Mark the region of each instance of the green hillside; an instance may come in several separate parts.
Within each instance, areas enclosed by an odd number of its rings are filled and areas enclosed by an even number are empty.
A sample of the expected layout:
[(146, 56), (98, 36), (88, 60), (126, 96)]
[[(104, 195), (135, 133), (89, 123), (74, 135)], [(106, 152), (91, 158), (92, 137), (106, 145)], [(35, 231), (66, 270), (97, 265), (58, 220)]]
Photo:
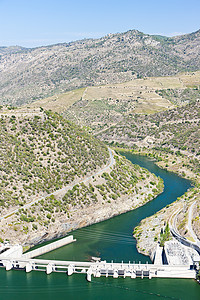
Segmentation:
[(63, 187), (78, 178), (82, 178), (106, 164), (109, 159), (108, 151), (104, 144), (89, 135), (82, 129), (64, 119), (57, 114), (52, 113), (48, 111), (24, 115), (18, 114), (14, 111), (8, 114), (2, 114), (0, 118), (1, 125), (0, 128), (0, 176), (1, 196), (0, 200), (1, 210), (9, 206), (22, 205), (33, 198), (38, 194), (50, 193)]
[(1, 220), (0, 241), (8, 238), (11, 242), (32, 245), (46, 239), (51, 239), (66, 233), (75, 228), (81, 227), (107, 219), (113, 216), (130, 210), (142, 205), (151, 200), (163, 190), (162, 180), (141, 167), (132, 164), (123, 157), (116, 155), (111, 159), (107, 146), (89, 134), (82, 128), (68, 121), (58, 114), (40, 109), (29, 110), (11, 109), (2, 108), (0, 114), (0, 188), (0, 206)]

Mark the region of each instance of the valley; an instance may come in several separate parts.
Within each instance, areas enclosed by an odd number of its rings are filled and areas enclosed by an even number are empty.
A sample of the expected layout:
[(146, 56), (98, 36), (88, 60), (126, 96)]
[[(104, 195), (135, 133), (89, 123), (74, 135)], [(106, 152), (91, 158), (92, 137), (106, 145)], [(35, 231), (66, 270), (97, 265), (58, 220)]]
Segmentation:
[[(21, 232), (17, 239), (27, 245), (30, 245), (62, 235), (74, 229), (98, 222), (142, 205), (153, 198), (163, 190), (162, 181), (154, 178), (154, 182), (157, 188), (148, 184), (147, 179), (150, 175), (146, 171), (135, 168), (114, 153), (114, 165), (105, 172), (100, 171), (108, 164), (109, 156), (105, 142), (116, 149), (133, 149), (134, 152), (152, 157), (158, 161), (158, 165), (193, 181), (196, 185), (195, 196), (199, 194), (198, 190), (200, 166), (199, 161), (199, 94), (200, 76), (199, 72), (183, 73), (169, 77), (156, 77), (137, 79), (124, 83), (84, 88), (57, 95), (16, 108), (2, 106), (1, 110), (2, 134), (4, 134), (4, 149), (11, 149), (8, 156), (3, 158), (9, 160), (8, 169), (2, 177), (2, 186), (4, 190), (2, 201), (2, 213), (10, 217), (1, 221), (2, 225), (9, 228), (10, 239), (15, 238), (17, 232)], [(138, 244), (138, 249), (143, 248), (147, 242), (150, 248), (146, 247), (145, 254), (153, 250), (160, 234), (155, 230), (151, 236), (151, 244), (145, 230), (139, 228), (139, 233), (144, 232)], [(16, 174), (6, 181), (6, 173), (12, 170)], [(165, 214), (161, 211), (163, 224), (167, 222), (169, 214)], [(18, 171), (12, 164), (17, 162), (23, 167)], [(198, 222), (198, 204), (195, 211), (196, 217), (194, 227)], [(8, 230), (3, 230), (0, 237), (3, 239)], [(14, 208), (18, 210), (16, 214), (11, 214)], [(26, 207), (32, 200), (33, 204)], [(97, 139), (93, 138), (91, 134), (95, 135)], [(34, 135), (37, 129), (37, 137)], [(9, 143), (13, 145), (8, 147)]]
[(1, 23), (0, 48), (0, 283), (0, 300), (59, 300), (64, 299), (87, 300), (118, 299), (149, 300), (164, 299), (199, 300), (200, 290), (200, 32), (199, 19), (200, 1), (100, 1), (14, 1), (0, 1)]
[[(155, 160), (156, 164), (166, 171), (175, 173), (192, 182), (192, 187), (174, 201), (169, 200), (167, 206), (161, 205), (159, 210), (153, 215), (146, 214), (144, 219), (133, 229), (133, 235), (137, 241), (137, 251), (152, 258), (158, 243), (163, 246), (165, 242), (173, 239), (168, 227), (172, 222), (180, 235), (187, 241), (194, 241), (194, 235), (199, 240), (200, 171), (199, 152), (200, 146), (200, 75), (198, 57), (199, 31), (190, 35), (163, 39), (157, 36), (145, 35), (135, 30), (121, 34), (111, 35), (98, 40), (86, 40), (34, 49), (26, 49), (18, 47), (8, 48), (0, 48), (1, 57), (0, 62), (1, 95), (0, 102), (0, 148), (0, 183), (1, 187), (0, 210), (0, 240), (9, 239), (11, 243), (21, 243), (27, 249), (40, 243), (64, 236), (70, 232), (114, 217), (143, 206), (165, 191), (163, 180), (147, 170), (127, 160), (121, 153), (126, 156), (133, 155), (145, 156)], [(134, 53), (134, 61), (127, 50), (127, 42)], [(12, 81), (12, 91), (7, 83)], [(98, 52), (101, 47), (101, 58)]]

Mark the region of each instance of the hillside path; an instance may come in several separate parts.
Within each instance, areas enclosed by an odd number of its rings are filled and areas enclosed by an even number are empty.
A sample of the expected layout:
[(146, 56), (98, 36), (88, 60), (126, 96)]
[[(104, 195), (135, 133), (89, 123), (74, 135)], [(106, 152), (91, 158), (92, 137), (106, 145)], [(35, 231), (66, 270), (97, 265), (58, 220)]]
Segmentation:
[(0, 220), (7, 218), (12, 215), (19, 211), (19, 209), (26, 209), (33, 205), (34, 204), (52, 195), (55, 195), (73, 188), (74, 186), (78, 184), (87, 182), (89, 180), (94, 176), (98, 175), (103, 172), (104, 172), (113, 166), (114, 162), (115, 162), (114, 159), (113, 155), (112, 150), (108, 147), (110, 157), (109, 162), (105, 167), (101, 169), (97, 172), (81, 180), (74, 182), (71, 184), (61, 189), (55, 191), (40, 198), (34, 200), (12, 211), (11, 211), (3, 216), (0, 217)]

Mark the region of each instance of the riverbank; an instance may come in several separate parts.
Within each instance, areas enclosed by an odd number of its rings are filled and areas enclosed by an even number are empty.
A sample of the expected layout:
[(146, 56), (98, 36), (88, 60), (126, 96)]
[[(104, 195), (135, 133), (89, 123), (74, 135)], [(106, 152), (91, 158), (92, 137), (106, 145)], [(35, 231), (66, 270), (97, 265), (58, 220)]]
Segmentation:
[[(0, 278), (2, 283), (2, 287), (0, 292), (2, 300), (11, 299), (20, 300), (28, 298), (32, 300), (36, 298), (39, 300), (46, 299), (63, 299), (66, 295), (70, 299), (78, 299), (82, 300), (91, 299), (108, 299), (113, 298), (141, 300), (161, 298), (179, 299), (186, 300), (190, 298), (195, 300), (199, 299), (199, 287), (198, 283), (190, 279), (164, 279), (154, 278), (150, 280), (137, 278), (138, 279), (122, 278), (114, 279), (110, 277), (94, 278), (91, 283), (87, 283), (84, 274), (77, 274), (69, 277), (59, 273), (47, 276), (44, 272), (34, 272), (28, 273), (11, 270), (7, 272), (4, 270), (0, 269)], [(83, 261), (89, 261), (92, 256), (97, 256), (108, 262), (114, 261), (115, 262), (133, 262), (150, 263), (150, 259), (137, 251), (136, 246), (136, 242), (132, 235), (133, 227), (137, 226), (141, 220), (153, 214), (172, 202), (178, 197), (182, 195), (190, 186), (188, 181), (179, 177), (174, 174), (158, 168), (152, 161), (142, 156), (130, 155), (130, 159), (134, 164), (139, 164), (164, 179), (165, 187), (164, 192), (154, 199), (143, 206), (105, 221), (83, 228), (74, 231), (73, 235), (78, 241), (55, 251), (45, 254), (41, 258), (45, 259), (60, 260)]]
[(200, 184), (200, 163), (199, 158), (198, 158), (190, 153), (185, 153), (185, 151), (181, 151), (171, 152), (170, 150), (166, 149), (163, 148), (163, 150), (144, 148), (133, 149), (127, 148), (122, 148), (112, 147), (115, 151), (131, 153), (152, 158), (155, 162), (155, 164), (161, 168), (174, 173), (181, 177), (191, 180), (194, 184)]
[[(70, 231), (103, 221), (141, 206), (155, 198), (158, 194), (162, 192), (163, 186), (162, 180), (144, 169), (131, 163), (123, 157), (116, 155), (114, 157), (114, 164), (105, 172), (103, 171), (92, 177), (83, 183), (76, 186), (67, 192), (65, 196), (57, 195), (54, 197), (49, 197), (44, 201), (40, 201), (19, 213), (30, 218), (30, 216), (34, 216), (34, 223), (24, 218), (22, 219), (20, 214), (13, 215), (1, 221), (2, 228), (4, 228), (3, 239), (9, 236), (10, 242), (22, 244), (26, 246), (32, 246), (42, 242), (46, 241), (66, 235)], [(62, 201), (67, 201), (67, 211), (59, 210), (54, 209), (52, 214), (45, 216), (47, 211), (55, 201), (58, 203)]]
[(189, 240), (193, 241), (192, 235), (188, 227), (188, 212), (191, 205), (195, 200), (195, 206), (193, 212), (191, 225), (198, 238), (200, 238), (199, 224), (200, 226), (199, 217), (200, 197), (200, 193), (199, 189), (200, 185), (199, 167), (199, 163), (195, 157), (187, 156), (179, 151), (177, 155), (173, 153), (152, 149), (126, 150), (125, 151), (152, 158), (155, 162), (155, 164), (161, 168), (174, 173), (191, 181), (194, 187), (189, 189), (185, 194), (180, 197), (174, 202), (155, 214), (141, 221), (141, 223), (134, 229), (133, 234), (137, 241), (137, 248), (139, 252), (152, 258), (158, 242), (163, 242), (163, 232), (171, 217), (175, 211), (180, 211), (180, 212), (176, 221), (176, 226), (182, 236)]

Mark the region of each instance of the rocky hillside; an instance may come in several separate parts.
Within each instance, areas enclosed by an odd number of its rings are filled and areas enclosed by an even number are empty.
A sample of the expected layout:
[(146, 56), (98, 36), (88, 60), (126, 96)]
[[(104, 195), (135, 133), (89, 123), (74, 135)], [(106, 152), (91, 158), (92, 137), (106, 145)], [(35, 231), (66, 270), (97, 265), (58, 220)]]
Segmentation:
[(6, 210), (14, 206), (21, 206), (39, 196), (45, 195), (60, 189), (79, 178), (84, 178), (85, 176), (93, 173), (101, 167), (107, 164), (109, 160), (109, 153), (105, 145), (89, 135), (83, 130), (59, 116), (48, 111), (37, 111), (24, 114), (18, 113), (14, 111), (0, 113), (0, 184), (1, 188), (0, 195), (0, 208), (1, 214)]
[(40, 99), (59, 92), (65, 92), (72, 89), (94, 85), (122, 82), (145, 76), (163, 76), (175, 74), (180, 71), (196, 70), (200, 69), (200, 64), (199, 57), (200, 31), (191, 34), (170, 38), (157, 36), (153, 36), (134, 30), (123, 33), (111, 34), (99, 39), (91, 39), (31, 49), (25, 49), (21, 47), (4, 48), (0, 48), (0, 104), (11, 104), (14, 106), (32, 102), (37, 99)]
[(195, 88), (195, 86), (192, 88), (178, 89), (178, 88), (173, 89), (169, 88), (169, 89), (156, 90), (156, 93), (164, 98), (169, 100), (176, 105), (180, 105), (189, 103), (195, 101), (196, 99), (200, 99), (200, 90), (198, 84)]
[(196, 206), (194, 211), (191, 225), (196, 234), (198, 238), (200, 238), (199, 229), (199, 198), (200, 196), (198, 188), (191, 188), (190, 190), (180, 197), (176, 201), (162, 209), (154, 215), (142, 220), (140, 224), (135, 228), (133, 234), (137, 241), (137, 248), (139, 252), (152, 257), (155, 250), (158, 242), (163, 246), (166, 240), (172, 239), (172, 236), (168, 230), (168, 237), (165, 233), (165, 230), (171, 219), (172, 221), (176, 211), (180, 213), (177, 215), (176, 224), (176, 229), (179, 233), (182, 236), (186, 239), (193, 242), (195, 241), (192, 236), (188, 226), (188, 219), (189, 209), (194, 201), (196, 201)]
[(200, 153), (200, 142), (199, 138), (200, 134), (200, 101), (196, 99), (196, 101), (181, 107), (150, 115), (131, 114), (115, 125), (97, 134), (97, 137), (112, 144), (130, 146), (128, 147), (167, 148), (173, 151), (180, 151), (187, 155), (189, 153), (199, 157)]
[(0, 56), (4, 55), (17, 53), (20, 52), (25, 52), (29, 50), (30, 49), (23, 48), (25, 47), (15, 46), (12, 46), (8, 47), (0, 47)]
[(0, 131), (0, 188), (0, 205), (1, 223), (0, 241), (7, 239), (14, 243), (35, 244), (45, 239), (49, 239), (66, 233), (73, 229), (81, 227), (107, 219), (113, 216), (130, 210), (142, 205), (151, 200), (162, 191), (163, 185), (162, 180), (141, 167), (132, 164), (123, 157), (116, 155), (112, 158), (105, 144), (91, 136), (84, 130), (55, 113), (41, 109), (22, 111), (23, 110), (1, 108), (0, 113), (0, 120), (1, 124)]
[(196, 240), (195, 235), (200, 241), (200, 224), (199, 220), (200, 212), (200, 167), (199, 160), (192, 158), (191, 152), (189, 155), (185, 155), (178, 153), (173, 153), (173, 151), (165, 151), (166, 149), (161, 147), (160, 149), (151, 149), (143, 148), (139, 153), (155, 159), (157, 165), (162, 168), (166, 169), (192, 181), (192, 187), (185, 192), (182, 196), (177, 198), (177, 200), (156, 213), (152, 216), (146, 218), (135, 228), (133, 234), (137, 241), (137, 249), (143, 254), (152, 256), (157, 246), (158, 241), (163, 246), (166, 241), (171, 238), (169, 234), (166, 234), (167, 224), (175, 224), (177, 232), (186, 239), (193, 242)]
[[(140, 79), (135, 79), (129, 82), (117, 84), (94, 87), (87, 87), (84, 91), (79, 99), (69, 106), (67, 107), (63, 114), (67, 118), (81, 125), (90, 127), (95, 134), (103, 131), (120, 122), (120, 124), (126, 124), (126, 118), (135, 114), (154, 114), (158, 112), (175, 108), (175, 105), (181, 105), (193, 102), (200, 99), (200, 71), (177, 74), (176, 76), (155, 77)], [(39, 107), (40, 105), (47, 108), (47, 100), (52, 109), (55, 110), (55, 105), (57, 102), (57, 108), (60, 112), (61, 101), (54, 96), (54, 101), (47, 99), (34, 102), (30, 107)], [(65, 95), (65, 104), (69, 103), (69, 95)]]
[[(136, 208), (151, 200), (162, 191), (163, 187), (162, 180), (158, 178), (153, 174), (144, 169), (132, 164), (122, 157), (115, 156), (115, 162), (114, 166), (105, 172), (99, 173), (83, 183), (77, 184), (64, 195), (53, 195), (42, 200), (28, 208), (21, 208), (17, 214), (13, 215), (8, 219), (4, 219), (0, 224), (8, 229), (10, 240), (30, 245), (48, 239), (65, 234), (69, 231), (101, 221)], [(0, 235), (1, 238), (6, 238), (7, 233)], [(20, 232), (20, 236), (16, 236), (16, 232)]]

